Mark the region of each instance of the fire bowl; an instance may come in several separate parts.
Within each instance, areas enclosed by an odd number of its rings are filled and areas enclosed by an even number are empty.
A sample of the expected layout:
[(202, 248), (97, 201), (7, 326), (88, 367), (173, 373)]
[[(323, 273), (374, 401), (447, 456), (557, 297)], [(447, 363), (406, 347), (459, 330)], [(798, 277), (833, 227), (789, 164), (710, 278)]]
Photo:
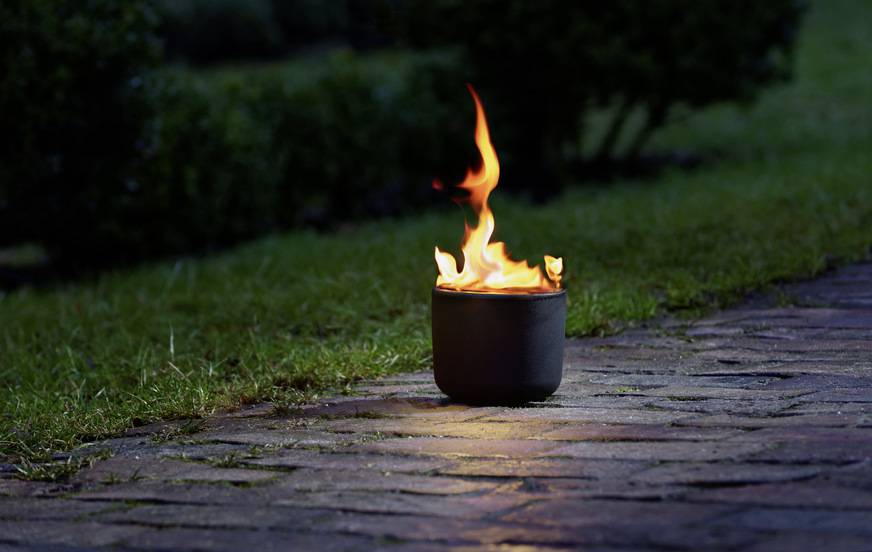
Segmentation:
[(435, 381), (440, 390), (456, 401), (476, 405), (515, 405), (530, 401), (542, 401), (559, 388), (562, 377), (566, 311), (566, 292), (520, 295), (459, 292), (435, 288), (432, 293), (432, 338)]

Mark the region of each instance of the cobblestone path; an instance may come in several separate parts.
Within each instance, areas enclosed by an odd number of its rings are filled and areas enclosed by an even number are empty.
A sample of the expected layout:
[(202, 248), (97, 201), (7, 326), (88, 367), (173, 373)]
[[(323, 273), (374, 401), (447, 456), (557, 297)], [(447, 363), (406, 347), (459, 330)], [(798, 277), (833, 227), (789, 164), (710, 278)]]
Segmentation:
[(801, 306), (775, 307), (764, 297), (699, 320), (663, 319), (613, 337), (567, 341), (563, 383), (553, 399), (521, 408), (473, 407), (450, 403), (435, 388), (431, 371), (360, 383), (351, 395), (326, 396), (295, 411), (277, 412), (264, 405), (203, 421), (145, 426), (99, 445), (114, 453), (61, 485), (17, 480), (8, 472), (0, 474), (0, 550), (133, 550), (502, 551), (558, 550), (629, 551), (678, 550), (861, 552), (872, 548), (872, 264), (842, 268), (816, 281), (782, 288), (777, 297)]

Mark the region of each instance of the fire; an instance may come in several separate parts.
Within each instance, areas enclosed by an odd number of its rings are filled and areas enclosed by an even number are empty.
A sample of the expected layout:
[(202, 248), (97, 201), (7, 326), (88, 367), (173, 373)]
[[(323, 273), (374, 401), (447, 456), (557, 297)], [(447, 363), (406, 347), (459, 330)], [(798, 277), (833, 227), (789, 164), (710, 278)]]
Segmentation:
[(496, 154), (491, 142), (483, 108), (473, 87), (467, 84), (476, 105), (476, 118), (475, 141), (483, 161), (477, 169), (468, 168), (466, 178), (457, 186), (469, 192), (469, 196), (463, 200), (470, 203), (478, 216), (478, 225), (472, 229), (467, 223), (462, 245), (464, 261), (463, 270), (458, 273), (456, 260), (451, 254), (435, 248), (435, 258), (440, 274), (437, 280), (437, 288), (459, 291), (512, 294), (525, 293), (545, 293), (559, 291), (563, 266), (562, 259), (544, 255), (546, 278), (537, 266), (530, 268), (526, 260), (517, 262), (510, 259), (503, 242), (489, 243), (495, 227), (494, 216), (487, 203), (491, 191), (497, 186), (500, 169)]

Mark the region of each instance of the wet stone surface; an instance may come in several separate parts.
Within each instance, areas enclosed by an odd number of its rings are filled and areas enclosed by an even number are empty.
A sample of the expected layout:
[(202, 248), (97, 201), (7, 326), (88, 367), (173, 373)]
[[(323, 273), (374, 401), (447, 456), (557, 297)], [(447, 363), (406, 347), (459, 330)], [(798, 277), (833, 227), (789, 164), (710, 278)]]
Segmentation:
[(454, 403), (437, 391), (430, 371), (359, 383), (353, 396), (327, 395), (286, 415), (264, 404), (200, 421), (149, 425), (81, 450), (57, 455), (57, 460), (103, 450), (105, 458), (59, 484), (17, 480), (14, 466), (0, 465), (0, 552), (40, 550), (319, 550), (472, 551), (583, 550), (869, 551), (872, 537), (872, 265), (862, 263), (778, 291), (805, 307), (778, 306), (762, 294), (735, 308), (693, 321), (664, 318), (611, 337), (567, 341), (563, 385), (548, 401), (517, 407), (472, 407)]

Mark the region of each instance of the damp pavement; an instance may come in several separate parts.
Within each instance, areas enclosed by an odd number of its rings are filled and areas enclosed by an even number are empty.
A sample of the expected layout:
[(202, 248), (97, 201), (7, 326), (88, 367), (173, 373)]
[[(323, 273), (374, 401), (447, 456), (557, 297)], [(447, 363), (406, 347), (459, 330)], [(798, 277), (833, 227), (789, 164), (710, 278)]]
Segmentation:
[(0, 551), (162, 550), (475, 551), (525, 552), (531, 550), (650, 551), (670, 550), (864, 552), (872, 546), (872, 263), (834, 270), (818, 280), (784, 287), (734, 308), (695, 320), (663, 318), (612, 337), (567, 340), (563, 384), (550, 400), (518, 408), (474, 407), (451, 403), (436, 389), (430, 370), (358, 384), (351, 394), (326, 395), (296, 410), (274, 410), (265, 404), (203, 420), (149, 425), (72, 453), (79, 456), (105, 450), (102, 458), (61, 484), (18, 480), (8, 464), (0, 470)]

